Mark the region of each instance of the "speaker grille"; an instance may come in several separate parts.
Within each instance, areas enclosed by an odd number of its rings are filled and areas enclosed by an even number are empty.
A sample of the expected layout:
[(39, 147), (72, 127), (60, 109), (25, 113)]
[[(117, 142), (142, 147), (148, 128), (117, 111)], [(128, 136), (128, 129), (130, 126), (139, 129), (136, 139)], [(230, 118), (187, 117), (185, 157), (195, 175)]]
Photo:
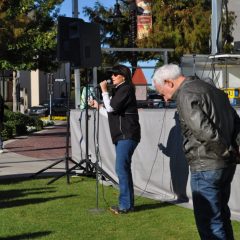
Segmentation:
[(101, 55), (100, 32), (100, 28), (98, 24), (92, 23), (85, 23), (82, 19), (63, 17), (59, 17), (58, 20), (57, 50), (57, 60), (65, 62), (69, 62), (76, 67), (93, 67), (101, 65)]

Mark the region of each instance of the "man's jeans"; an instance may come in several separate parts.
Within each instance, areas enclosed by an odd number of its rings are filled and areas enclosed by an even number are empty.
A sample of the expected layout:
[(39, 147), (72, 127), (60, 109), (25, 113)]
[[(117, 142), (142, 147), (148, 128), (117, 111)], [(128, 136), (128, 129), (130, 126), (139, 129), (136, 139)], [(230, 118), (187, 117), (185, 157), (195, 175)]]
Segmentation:
[(133, 184), (131, 168), (131, 161), (134, 151), (138, 144), (136, 141), (128, 139), (129, 140), (119, 140), (116, 144), (116, 165), (115, 169), (118, 176), (119, 182), (119, 192), (120, 190), (119, 199), (119, 209), (127, 209), (125, 210), (133, 209), (134, 205), (134, 195)]
[(217, 239), (226, 240), (234, 240), (230, 217), (230, 210), (228, 204), (231, 188), (231, 182), (233, 178), (235, 172), (236, 166), (230, 166), (230, 167), (222, 169), (208, 171), (192, 172), (191, 175), (191, 183), (193, 202), (194, 211), (195, 219), (199, 234), (202, 240), (213, 240)]

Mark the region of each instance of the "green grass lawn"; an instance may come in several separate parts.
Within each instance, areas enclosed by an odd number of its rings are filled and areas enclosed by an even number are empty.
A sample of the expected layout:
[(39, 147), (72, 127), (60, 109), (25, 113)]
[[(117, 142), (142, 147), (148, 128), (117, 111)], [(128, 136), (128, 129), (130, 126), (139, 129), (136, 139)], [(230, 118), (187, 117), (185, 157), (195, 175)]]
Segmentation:
[[(114, 215), (107, 210), (109, 206), (117, 203), (118, 191), (111, 187), (106, 187), (99, 186), (99, 209), (104, 211), (92, 211), (97, 207), (96, 194), (96, 184), (94, 179), (82, 177), (73, 177), (69, 186), (66, 182), (66, 178), (62, 178), (50, 185), (46, 185), (50, 179), (45, 178), (32, 180), (9, 180), (1, 181), (0, 188), (0, 240), (10, 240), (37, 239), (76, 240), (87, 239), (108, 240), (169, 240), (173, 239), (180, 240), (192, 240), (199, 239), (195, 224), (192, 210), (161, 202), (149, 199), (137, 197), (136, 204), (136, 211), (125, 215)], [(233, 222), (235, 238), (240, 240), (240, 223), (235, 221)]]

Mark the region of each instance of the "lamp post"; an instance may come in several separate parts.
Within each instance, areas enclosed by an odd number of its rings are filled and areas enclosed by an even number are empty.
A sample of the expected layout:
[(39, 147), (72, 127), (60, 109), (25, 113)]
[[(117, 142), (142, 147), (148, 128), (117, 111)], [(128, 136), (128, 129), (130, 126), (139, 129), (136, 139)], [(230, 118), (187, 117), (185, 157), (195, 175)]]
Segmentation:
[[(130, 29), (131, 39), (131, 47), (134, 48), (136, 47), (136, 42), (137, 30), (136, 23), (137, 9), (135, 0), (131, 0), (130, 2), (129, 0), (130, 10), (130, 19), (131, 25)], [(133, 74), (134, 73), (137, 67), (137, 54), (136, 52), (132, 52), (132, 56), (131, 63), (133, 69), (132, 70)]]
[(53, 87), (53, 74), (49, 73), (48, 72), (47, 78), (48, 82), (48, 86), (49, 100), (49, 120), (53, 119), (52, 118), (52, 103)]
[[(74, 74), (75, 90), (75, 109), (80, 108), (80, 104), (81, 104), (80, 100), (81, 90), (80, 73), (80, 69), (78, 68), (74, 68)], [(78, 0), (72, 0), (72, 16), (73, 18), (77, 18), (79, 17), (78, 6)], [(69, 86), (70, 88), (70, 83)], [(68, 97), (70, 97), (69, 95)]]
[[(137, 47), (136, 46), (136, 39), (137, 33), (136, 24), (137, 12), (137, 8), (135, 0), (121, 0), (123, 3), (128, 5), (129, 6), (130, 16), (130, 37), (129, 35), (130, 42), (130, 46), (133, 48)], [(118, 19), (123, 18), (123, 16), (120, 9), (120, 4), (119, 6), (118, 0), (116, 0), (116, 2), (114, 6), (114, 11), (112, 17), (113, 18)], [(132, 73), (134, 73), (136, 68), (137, 68), (137, 54), (136, 52), (132, 52), (132, 57), (130, 61), (132, 68)]]

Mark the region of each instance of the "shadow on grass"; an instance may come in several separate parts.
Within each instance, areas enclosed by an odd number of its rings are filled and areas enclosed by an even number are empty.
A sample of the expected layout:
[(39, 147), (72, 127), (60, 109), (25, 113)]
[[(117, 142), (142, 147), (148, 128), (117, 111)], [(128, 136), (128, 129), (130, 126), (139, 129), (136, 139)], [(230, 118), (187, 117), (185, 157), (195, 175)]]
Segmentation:
[(5, 237), (4, 238), (0, 237), (0, 240), (20, 240), (29, 239), (33, 239), (45, 236), (51, 234), (51, 231), (45, 231), (43, 232), (28, 233), (24, 234), (18, 235), (13, 236)]
[(158, 202), (160, 203), (146, 204), (138, 205), (134, 207), (134, 212), (149, 210), (154, 209), (166, 207), (174, 205), (173, 204), (166, 202)]
[(39, 188), (23, 189), (5, 190), (1, 190), (0, 193), (0, 199), (1, 201), (8, 200), (12, 199), (26, 196), (32, 194), (37, 195), (35, 194), (52, 193), (57, 192), (53, 190), (56, 188), (52, 187), (47, 187), (45, 188)]
[[(0, 177), (0, 185), (5, 185), (21, 183), (26, 181), (41, 180), (46, 180), (50, 179), (54, 176), (61, 174), (61, 172), (52, 172), (50, 173), (44, 173), (40, 174), (43, 176), (39, 176), (34, 178), (33, 179), (32, 174), (18, 174), (14, 175), (14, 174), (7, 176)], [(54, 160), (56, 159), (52, 159), (50, 160)]]
[(0, 202), (0, 209), (7, 208), (9, 208), (23, 206), (30, 204), (36, 204), (43, 203), (49, 201), (60, 199), (70, 198), (71, 197), (75, 197), (79, 195), (69, 195), (67, 196), (62, 196), (46, 198), (39, 198), (21, 199), (17, 200), (7, 201)]

